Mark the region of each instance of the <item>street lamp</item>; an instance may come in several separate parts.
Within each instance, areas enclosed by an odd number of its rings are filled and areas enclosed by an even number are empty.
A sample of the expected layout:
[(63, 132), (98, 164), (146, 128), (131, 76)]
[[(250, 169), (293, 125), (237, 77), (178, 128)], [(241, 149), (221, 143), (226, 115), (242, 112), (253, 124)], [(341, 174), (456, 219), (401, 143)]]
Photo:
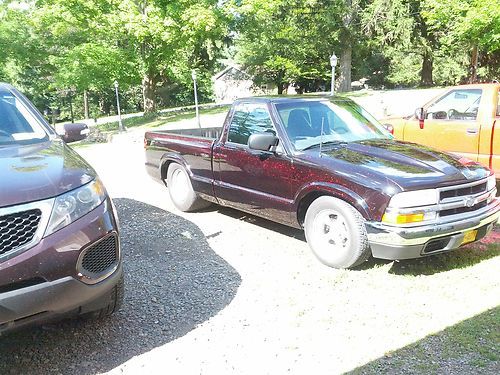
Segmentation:
[(337, 64), (338, 60), (338, 59), (334, 52), (330, 58), (330, 62), (332, 69), (331, 88), (331, 96), (335, 95), (334, 94), (334, 90), (335, 72), (335, 68)]
[(195, 107), (197, 123), (198, 126), (201, 130), (201, 125), (200, 121), (198, 104), (197, 89), (197, 85), (196, 81), (197, 75), (195, 70), (193, 69), (191, 73), (192, 79), (193, 79), (194, 91)]
[(119, 85), (118, 81), (115, 80), (114, 83), (116, 97), (117, 105), (118, 116), (119, 126), (119, 131), (121, 132), (125, 131), (125, 128), (122, 121), (120, 105), (118, 87), (119, 89)]

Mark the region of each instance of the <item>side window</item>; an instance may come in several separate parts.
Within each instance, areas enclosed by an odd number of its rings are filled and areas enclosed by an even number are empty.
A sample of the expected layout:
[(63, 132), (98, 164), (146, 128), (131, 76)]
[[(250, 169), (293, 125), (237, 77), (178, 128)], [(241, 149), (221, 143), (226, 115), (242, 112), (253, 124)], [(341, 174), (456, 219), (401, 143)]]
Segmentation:
[(237, 105), (229, 128), (228, 137), (228, 142), (246, 145), (248, 143), (248, 139), (252, 134), (264, 132), (271, 132), (276, 134), (276, 132), (273, 125), (267, 108), (261, 104), (243, 103)]
[(482, 93), (482, 89), (461, 89), (457, 90), (454, 90), (444, 96), (427, 108), (427, 119), (453, 120), (467, 120), (471, 121), (476, 120)]

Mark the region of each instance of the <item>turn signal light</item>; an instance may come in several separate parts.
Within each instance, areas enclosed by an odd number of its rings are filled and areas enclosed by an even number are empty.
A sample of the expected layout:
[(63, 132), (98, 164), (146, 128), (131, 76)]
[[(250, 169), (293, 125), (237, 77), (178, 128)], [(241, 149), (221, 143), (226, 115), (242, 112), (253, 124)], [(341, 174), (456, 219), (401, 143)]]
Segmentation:
[(392, 224), (405, 224), (422, 222), (424, 219), (424, 213), (401, 214), (389, 214), (387, 213), (383, 215), (382, 221)]

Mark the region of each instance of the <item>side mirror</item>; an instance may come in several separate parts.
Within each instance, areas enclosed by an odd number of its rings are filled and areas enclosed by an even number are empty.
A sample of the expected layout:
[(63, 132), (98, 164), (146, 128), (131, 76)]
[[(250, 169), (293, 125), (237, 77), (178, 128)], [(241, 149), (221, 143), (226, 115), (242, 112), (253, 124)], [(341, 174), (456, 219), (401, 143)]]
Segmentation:
[(253, 134), (249, 137), (248, 141), (248, 145), (250, 149), (264, 151), (274, 151), (271, 149), (278, 145), (279, 140), (277, 136), (272, 133), (265, 132), (263, 133), (259, 133)]
[(425, 115), (426, 115), (424, 110), (422, 107), (415, 109), (415, 115), (419, 122), (419, 125), (420, 129), (424, 129), (424, 123)]
[(87, 137), (90, 131), (87, 125), (83, 123), (69, 123), (64, 125), (56, 130), (57, 132), (66, 143), (70, 143), (83, 140)]
[(423, 108), (422, 107), (415, 109), (415, 116), (417, 120), (422, 121), (425, 119), (425, 112)]

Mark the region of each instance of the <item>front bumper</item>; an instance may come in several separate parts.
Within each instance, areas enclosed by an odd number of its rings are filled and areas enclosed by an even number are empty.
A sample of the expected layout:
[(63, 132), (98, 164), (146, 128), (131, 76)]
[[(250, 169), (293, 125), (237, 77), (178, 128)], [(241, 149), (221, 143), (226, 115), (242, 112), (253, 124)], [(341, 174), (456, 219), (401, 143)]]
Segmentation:
[(475, 242), (489, 233), (500, 218), (500, 199), (497, 198), (489, 207), (487, 211), (475, 216), (472, 216), (458, 221), (439, 224), (402, 228), (388, 225), (378, 222), (366, 222), (366, 228), (373, 257), (377, 258), (393, 260), (410, 259), (431, 255), (456, 249), (462, 245), (466, 233), (473, 230), (478, 230)]
[[(0, 334), (24, 326), (54, 320), (72, 314), (79, 314), (105, 307), (94, 304), (112, 290), (120, 281), (123, 275), (121, 264), (113, 274), (104, 280), (94, 285), (86, 284), (69, 276), (56, 280), (1, 294), (0, 301)], [(87, 305), (92, 305), (92, 309), (88, 310)], [(107, 299), (103, 299), (104, 304)]]
[[(25, 325), (54, 319), (73, 313), (84, 313), (90, 307), (98, 311), (102, 299), (117, 283), (122, 275), (121, 263), (122, 263), (116, 214), (112, 201), (108, 198), (103, 204), (74, 222), (54, 233), (44, 238), (32, 247), (0, 263), (0, 334)], [(105, 251), (106, 256), (99, 257)]]

